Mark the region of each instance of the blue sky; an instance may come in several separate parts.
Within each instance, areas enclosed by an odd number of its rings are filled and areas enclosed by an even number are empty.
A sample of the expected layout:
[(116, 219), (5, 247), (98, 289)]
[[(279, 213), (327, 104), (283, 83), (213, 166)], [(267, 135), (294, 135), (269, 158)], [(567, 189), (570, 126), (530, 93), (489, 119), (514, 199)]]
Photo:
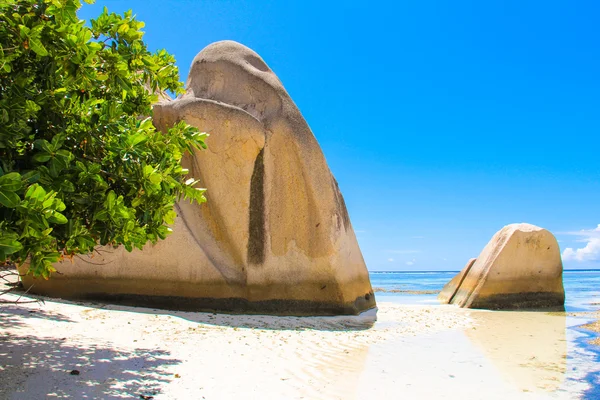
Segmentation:
[(213, 41), (233, 39), (257, 51), (280, 78), (311, 127), (343, 192), (369, 270), (457, 270), (478, 254), (495, 232), (508, 223), (527, 222), (547, 228), (556, 235), (564, 252), (564, 268), (600, 268), (600, 133), (600, 28), (597, 22), (600, 4), (593, 1), (421, 1), (392, 2), (238, 1), (112, 1), (85, 5), (79, 16), (85, 20), (98, 15), (103, 5), (118, 13), (131, 8), (146, 25), (145, 39), (152, 50), (165, 48), (175, 56), (184, 82), (194, 55)]

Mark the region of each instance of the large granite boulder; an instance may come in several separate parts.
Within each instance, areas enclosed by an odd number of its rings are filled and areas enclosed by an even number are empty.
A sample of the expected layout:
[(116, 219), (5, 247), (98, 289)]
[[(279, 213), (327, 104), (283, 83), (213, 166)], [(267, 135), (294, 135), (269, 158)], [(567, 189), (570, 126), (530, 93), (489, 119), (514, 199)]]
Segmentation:
[(443, 303), (454, 304), (467, 308), (508, 309), (563, 307), (565, 298), (562, 277), (562, 263), (559, 247), (555, 238), (549, 231), (533, 225), (523, 223), (507, 225), (494, 235), (477, 259), (471, 259), (462, 271), (457, 274), (443, 289), (437, 298)]
[(207, 188), (208, 202), (200, 206), (181, 201), (177, 207), (178, 217), (173, 227), (173, 234), (158, 244), (130, 253), (122, 249), (100, 249), (101, 256), (84, 257), (74, 263), (66, 262), (55, 266), (59, 272), (46, 282), (25, 278), (25, 285), (35, 284), (33, 292), (69, 298), (96, 298), (181, 309), (202, 310), (206, 309), (281, 314), (355, 314), (374, 307), (375, 301), (366, 267), (341, 194), (318, 143), (306, 122), (279, 80), (257, 53), (235, 42), (223, 41), (208, 46), (197, 55), (192, 64), (185, 95), (173, 101), (163, 101), (154, 107), (154, 122), (160, 130), (182, 119), (210, 134), (207, 151), (198, 152), (186, 158), (182, 164)]

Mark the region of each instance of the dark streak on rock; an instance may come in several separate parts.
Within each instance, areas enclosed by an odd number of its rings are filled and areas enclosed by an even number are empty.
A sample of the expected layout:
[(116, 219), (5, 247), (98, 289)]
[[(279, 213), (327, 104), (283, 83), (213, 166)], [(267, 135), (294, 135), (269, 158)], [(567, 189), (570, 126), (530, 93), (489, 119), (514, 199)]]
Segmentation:
[(349, 215), (347, 209), (344, 199), (340, 191), (339, 186), (335, 178), (332, 175), (332, 180), (335, 186), (335, 195), (338, 211), (343, 221), (345, 230), (348, 231), (350, 223)]
[(264, 149), (261, 149), (255, 161), (253, 173), (251, 179), (249, 218), (249, 235), (247, 259), (250, 264), (260, 264), (264, 262), (265, 254), (265, 229), (264, 206), (264, 166), (263, 155)]
[(536, 292), (532, 293), (521, 293), (499, 294), (476, 299), (469, 308), (481, 309), (502, 310), (529, 310), (552, 309), (563, 311), (565, 298), (564, 293), (548, 292)]
[(197, 312), (210, 312), (252, 314), (289, 316), (348, 315), (357, 315), (376, 306), (375, 297), (372, 293), (367, 300), (364, 296), (359, 296), (355, 300), (341, 304), (339, 303), (285, 299), (275, 299), (260, 301), (251, 301), (241, 298), (201, 298), (170, 296), (158, 296), (131, 294), (87, 293), (79, 299), (89, 301), (91, 300), (137, 307), (147, 307), (151, 306), (158, 309)]

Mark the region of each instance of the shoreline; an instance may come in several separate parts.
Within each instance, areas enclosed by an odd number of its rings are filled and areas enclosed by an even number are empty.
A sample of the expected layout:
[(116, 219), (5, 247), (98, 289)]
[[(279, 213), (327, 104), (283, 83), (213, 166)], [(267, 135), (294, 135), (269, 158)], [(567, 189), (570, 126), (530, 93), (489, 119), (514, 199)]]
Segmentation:
[[(199, 398), (335, 399), (398, 398), (422, 398), (479, 399), (483, 390), (486, 399), (568, 399), (585, 389), (585, 380), (569, 378), (567, 347), (585, 334), (567, 328), (580, 325), (589, 314), (574, 316), (542, 312), (503, 312), (463, 309), (446, 305), (410, 305), (379, 301), (376, 322), (372, 325), (372, 316), (301, 317), (180, 312), (104, 304), (43, 299), (43, 303), (1, 304), (0, 369), (4, 382), (0, 392), (0, 398), (23, 399), (56, 397), (117, 399), (150, 396), (155, 399)], [(577, 367), (580, 374), (598, 366), (588, 360)], [(75, 369), (80, 375), (69, 375)], [(542, 330), (545, 335), (532, 335)]]
[[(224, 398), (224, 390), (231, 396), (238, 396), (250, 390), (264, 398), (346, 398), (348, 383), (355, 380), (362, 369), (370, 347), (400, 337), (411, 337), (469, 325), (468, 317), (461, 311), (447, 313), (442, 307), (416, 306), (403, 306), (387, 303), (380, 305), (376, 324), (371, 327), (365, 326), (365, 317), (287, 317), (180, 312), (78, 302), (67, 302), (45, 299), (44, 304), (1, 305), (4, 336), (0, 348), (0, 357), (5, 383), (0, 391), (0, 398), (37, 398), (52, 393), (81, 398), (84, 394), (93, 398), (135, 398), (141, 394), (158, 398), (199, 398), (193, 395), (200, 390), (206, 398)], [(68, 375), (73, 368), (81, 372), (78, 376)], [(5, 348), (12, 352), (8, 361)], [(48, 354), (44, 359), (35, 354)]]

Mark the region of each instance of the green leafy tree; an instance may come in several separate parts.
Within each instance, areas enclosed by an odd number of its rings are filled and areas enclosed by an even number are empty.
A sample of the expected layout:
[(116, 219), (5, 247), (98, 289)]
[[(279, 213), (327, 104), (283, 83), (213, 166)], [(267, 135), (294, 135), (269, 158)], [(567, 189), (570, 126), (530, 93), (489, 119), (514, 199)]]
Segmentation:
[(52, 265), (65, 257), (92, 252), (97, 245), (123, 245), (129, 250), (166, 238), (176, 217), (173, 205), (182, 197), (198, 202), (205, 202), (204, 190), (195, 187), (197, 180), (186, 179), (187, 171), (179, 165), (183, 154), (204, 147), (205, 135), (182, 121), (165, 132), (158, 132), (151, 121), (152, 104), (163, 90), (179, 93), (183, 90), (173, 57), (164, 50), (151, 54), (142, 39), (144, 25), (129, 12), (119, 16), (106, 10), (88, 26), (75, 15), (81, 6), (80, 0), (0, 0), (0, 262), (28, 263), (30, 274), (47, 278), (55, 271)]

